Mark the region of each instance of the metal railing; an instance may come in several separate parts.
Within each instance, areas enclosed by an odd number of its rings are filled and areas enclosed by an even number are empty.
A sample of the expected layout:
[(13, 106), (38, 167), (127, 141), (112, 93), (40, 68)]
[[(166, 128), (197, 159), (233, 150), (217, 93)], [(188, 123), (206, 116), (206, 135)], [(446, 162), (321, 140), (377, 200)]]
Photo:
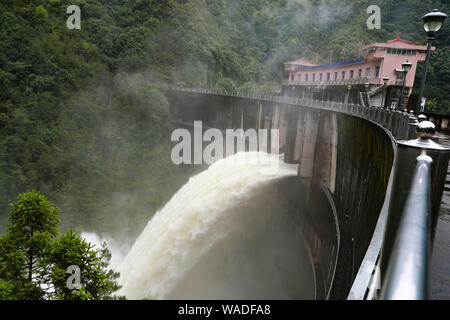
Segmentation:
[(418, 300), (427, 298), (427, 269), (429, 254), (429, 244), (431, 231), (430, 224), (430, 203), (431, 181), (431, 166), (433, 162), (432, 158), (427, 155), (421, 155), (416, 159), (417, 163), (411, 185), (411, 189), (407, 198), (398, 229), (396, 238), (386, 274), (381, 295), (381, 299), (406, 300)]
[(382, 85), (379, 86), (368, 92), (369, 96), (372, 96), (384, 90), (386, 90), (386, 87), (388, 86)]
[(379, 84), (380, 82), (380, 78), (355, 78), (351, 79), (331, 80), (308, 81), (283, 80), (283, 85), (287, 85), (308, 86), (316, 86), (327, 85), (331, 86), (344, 85), (353, 85), (360, 84), (358, 85), (367, 84)]
[(251, 93), (230, 92), (225, 90), (215, 90), (196, 88), (171, 87), (171, 90), (207, 94), (219, 95), (274, 102), (328, 110), (346, 113), (367, 119), (376, 123), (382, 126), (394, 137), (398, 140), (404, 139), (408, 139), (415, 136), (415, 127), (417, 124), (417, 119), (410, 113), (398, 110), (385, 109), (377, 107), (373, 107), (361, 104), (356, 104), (340, 102), (295, 97), (262, 95)]

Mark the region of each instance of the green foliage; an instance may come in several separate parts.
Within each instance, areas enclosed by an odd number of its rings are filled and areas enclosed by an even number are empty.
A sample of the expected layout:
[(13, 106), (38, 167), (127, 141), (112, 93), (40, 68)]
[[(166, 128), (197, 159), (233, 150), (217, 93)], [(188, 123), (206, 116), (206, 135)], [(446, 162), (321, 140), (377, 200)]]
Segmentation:
[(436, 112), (438, 109), (438, 100), (434, 98), (426, 101), (426, 110), (432, 112)]
[(39, 5), (36, 9), (33, 18), (36, 23), (43, 23), (47, 22), (49, 16), (47, 10), (41, 5)]
[[(58, 238), (59, 209), (38, 192), (32, 191), (18, 195), (17, 201), (12, 204), (8, 221), (7, 233), (0, 237), (0, 299), (28, 299), (32, 300), (47, 299), (113, 299), (112, 293), (119, 289), (116, 280), (120, 274), (107, 269), (111, 255), (105, 243), (100, 250), (95, 250), (93, 246), (71, 230)], [(77, 265), (81, 270), (81, 287), (73, 290), (69, 289), (67, 283), (69, 276), (66, 271), (70, 265)]]
[[(106, 273), (104, 270), (108, 267), (111, 255), (105, 243), (100, 251), (96, 251), (93, 246), (71, 230), (59, 237), (52, 247), (47, 257), (46, 263), (50, 265), (49, 281), (53, 286), (53, 290), (50, 295), (53, 299), (68, 300), (81, 300), (104, 299), (112, 299), (112, 293), (120, 288), (115, 281), (119, 276), (119, 274), (110, 270)], [(70, 265), (75, 265), (79, 267), (81, 271), (80, 279), (81, 281), (79, 288), (69, 289), (67, 285), (67, 275), (66, 270)]]
[(26, 280), (27, 284), (26, 290), (29, 293), (23, 294), (32, 299), (39, 299), (44, 293), (38, 286), (42, 279), (41, 275), (45, 272), (46, 266), (41, 264), (41, 260), (46, 255), (50, 248), (54, 239), (58, 235), (59, 212), (59, 208), (55, 207), (44, 196), (37, 192), (34, 191), (25, 193), (19, 195), (16, 202), (11, 205), (10, 213), (8, 220), (7, 234), (2, 237), (0, 243), (4, 255), (1, 261), (3, 273), (7, 275), (7, 279), (12, 279), (16, 281)]
[(229, 92), (236, 92), (236, 85), (234, 81), (230, 78), (226, 77), (223, 77), (219, 78), (216, 84), (216, 89), (219, 90), (223, 90)]

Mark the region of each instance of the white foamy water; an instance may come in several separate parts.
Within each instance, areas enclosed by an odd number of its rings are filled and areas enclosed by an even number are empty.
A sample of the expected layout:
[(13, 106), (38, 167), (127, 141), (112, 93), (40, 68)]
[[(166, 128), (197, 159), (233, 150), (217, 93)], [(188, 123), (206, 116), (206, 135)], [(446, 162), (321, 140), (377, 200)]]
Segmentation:
[(106, 241), (107, 246), (111, 253), (111, 258), (110, 262), (109, 267), (115, 271), (117, 271), (118, 267), (123, 260), (129, 248), (126, 244), (122, 244), (118, 242), (112, 238), (108, 236), (101, 236), (95, 233), (91, 232), (82, 232), (81, 235), (82, 238), (94, 245), (94, 250), (99, 250), (102, 248), (102, 244)]
[[(295, 274), (300, 272), (303, 267), (299, 263), (305, 259), (303, 250), (299, 253), (299, 240), (294, 232), (289, 232), (288, 228), (295, 228), (289, 221), (275, 217), (279, 203), (270, 189), (271, 185), (282, 178), (296, 175), (296, 170), (281, 161), (278, 157), (259, 152), (239, 153), (228, 158), (232, 158), (234, 164), (227, 164), (226, 159), (216, 162), (205, 171), (191, 178), (149, 222), (118, 269), (121, 274), (118, 282), (124, 287), (117, 293), (131, 299), (213, 299), (217, 298), (230, 299), (272, 297), (298, 297), (297, 287), (290, 292), (287, 288), (293, 283), (304, 281), (296, 278)], [(275, 174), (268, 175), (264, 169), (278, 167)], [(244, 157), (255, 160), (257, 156), (260, 161), (242, 161)]]

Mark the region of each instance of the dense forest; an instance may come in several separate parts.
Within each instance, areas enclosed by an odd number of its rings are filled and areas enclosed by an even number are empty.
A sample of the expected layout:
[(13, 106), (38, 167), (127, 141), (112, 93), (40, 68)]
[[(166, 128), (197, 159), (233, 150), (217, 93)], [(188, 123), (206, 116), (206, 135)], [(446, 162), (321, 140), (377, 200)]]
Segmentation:
[[(196, 169), (177, 167), (170, 160), (170, 135), (172, 128), (165, 91), (168, 84), (245, 91), (266, 90), (266, 85), (285, 79), (282, 62), (305, 57), (318, 63), (359, 57), (361, 45), (399, 37), (423, 44), (427, 42), (420, 17), (436, 7), (445, 12), (450, 13), (450, 3), (445, 0), (377, 0), (381, 10), (381, 30), (369, 30), (366, 25), (368, 6), (376, 3), (366, 0), (15, 0), (2, 0), (0, 8), (0, 233), (5, 230), (8, 206), (21, 192), (38, 189), (61, 208), (61, 228), (66, 229), (72, 226), (86, 230), (94, 229), (98, 232), (122, 233), (135, 237), (153, 213), (165, 203)], [(450, 113), (450, 24), (448, 20), (443, 29), (438, 33), (424, 96), (432, 99), (434, 111)], [(81, 29), (67, 29), (68, 5), (78, 5), (81, 9)], [(415, 80), (417, 89), (423, 70), (422, 65)]]

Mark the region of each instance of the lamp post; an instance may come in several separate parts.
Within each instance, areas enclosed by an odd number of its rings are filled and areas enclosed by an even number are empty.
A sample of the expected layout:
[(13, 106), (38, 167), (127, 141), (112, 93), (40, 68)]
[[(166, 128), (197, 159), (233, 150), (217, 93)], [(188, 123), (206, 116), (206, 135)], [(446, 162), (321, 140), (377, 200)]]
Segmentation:
[(435, 38), (435, 33), (440, 30), (444, 22), (447, 17), (447, 15), (441, 12), (434, 8), (433, 12), (427, 14), (422, 17), (424, 25), (424, 29), (426, 32), (428, 37), (427, 50), (425, 69), (421, 84), (416, 113), (422, 112), (421, 105), (426, 77), (428, 69), (431, 49), (432, 43)]
[(324, 94), (326, 86), (324, 84), (322, 87), (322, 101), (324, 101)]
[(348, 91), (347, 98), (347, 102), (349, 105), (350, 101), (350, 95), (351, 87), (353, 86), (349, 85), (347, 87)]
[(384, 105), (386, 97), (387, 91), (386, 92), (386, 87), (389, 81), (389, 77), (384, 77), (383, 80), (384, 86), (384, 90), (382, 98), (381, 108), (384, 108)]
[(412, 66), (412, 62), (411, 64), (408, 60), (402, 64), (403, 78), (403, 82), (400, 99), (399, 100), (399, 108), (400, 110), (403, 100), (403, 98), (405, 86), (407, 73), (411, 70)]

